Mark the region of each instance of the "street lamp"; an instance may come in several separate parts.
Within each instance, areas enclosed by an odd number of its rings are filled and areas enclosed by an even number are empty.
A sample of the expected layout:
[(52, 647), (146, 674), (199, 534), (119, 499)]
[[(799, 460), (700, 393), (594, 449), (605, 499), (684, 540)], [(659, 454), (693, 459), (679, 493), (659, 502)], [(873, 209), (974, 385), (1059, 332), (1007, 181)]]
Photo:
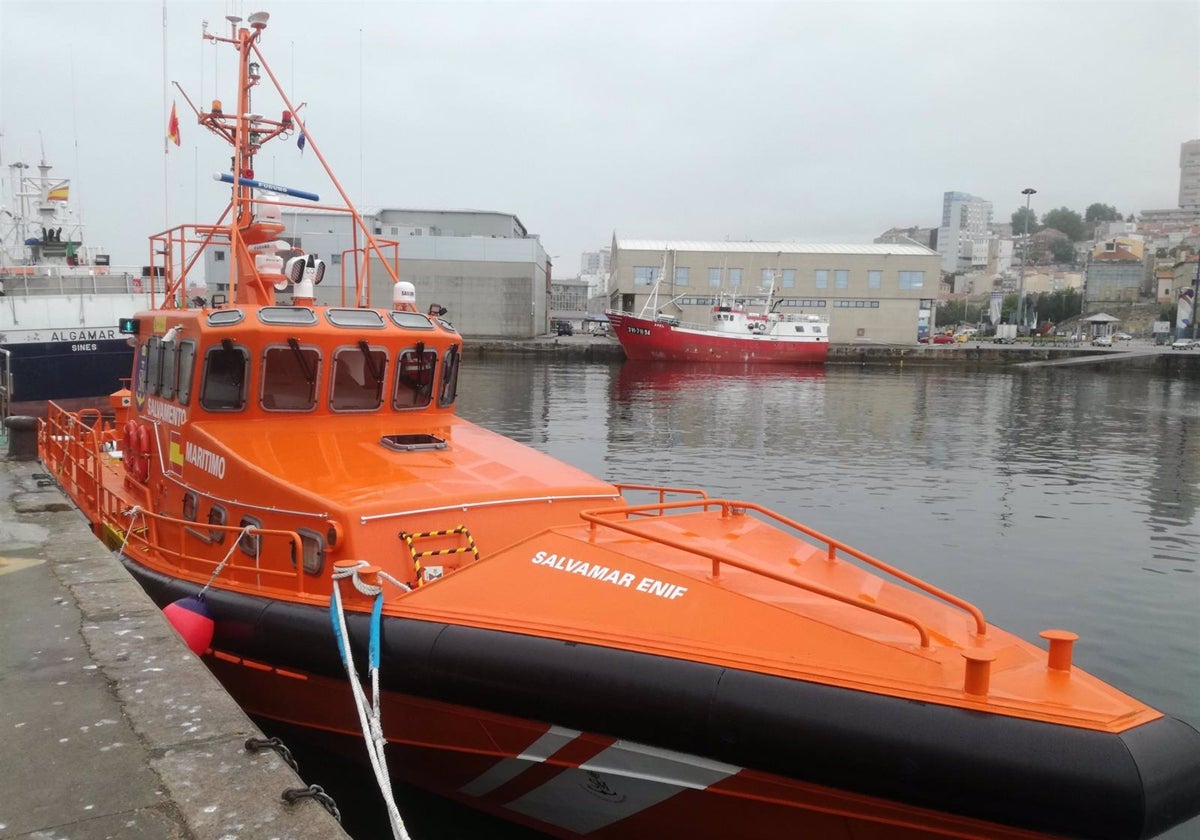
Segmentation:
[(1017, 310), (1018, 334), (1024, 323), (1024, 288), (1025, 268), (1027, 260), (1030, 207), (1031, 196), (1037, 192), (1035, 188), (1026, 188), (1021, 192), (1026, 198), (1026, 213), (1024, 219), (1024, 227), (1022, 257), (1019, 276)]

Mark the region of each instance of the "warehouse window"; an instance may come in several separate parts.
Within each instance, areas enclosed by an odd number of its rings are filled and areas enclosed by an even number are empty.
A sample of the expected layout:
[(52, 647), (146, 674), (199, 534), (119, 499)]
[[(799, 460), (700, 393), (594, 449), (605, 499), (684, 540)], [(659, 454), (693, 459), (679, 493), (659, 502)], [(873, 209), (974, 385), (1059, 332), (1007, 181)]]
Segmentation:
[(882, 271), (878, 270), (868, 270), (868, 289), (881, 289), (881, 281)]
[(817, 269), (814, 276), (815, 282), (815, 288), (820, 289), (828, 289), (828, 278), (829, 272), (825, 269)]
[(634, 286), (646, 286), (653, 285), (659, 277), (660, 271), (659, 267), (641, 266), (634, 266)]

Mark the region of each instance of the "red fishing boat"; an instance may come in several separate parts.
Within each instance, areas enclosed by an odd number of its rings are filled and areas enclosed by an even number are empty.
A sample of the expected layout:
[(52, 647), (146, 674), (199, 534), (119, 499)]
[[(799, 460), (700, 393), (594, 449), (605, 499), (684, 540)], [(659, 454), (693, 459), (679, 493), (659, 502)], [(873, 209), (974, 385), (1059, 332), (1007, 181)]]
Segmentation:
[(640, 361), (703, 362), (753, 364), (823, 364), (826, 358), (829, 338), (829, 321), (824, 315), (804, 313), (781, 313), (774, 310), (772, 303), (773, 285), (760, 311), (754, 312), (732, 294), (722, 293), (709, 311), (707, 324), (688, 323), (661, 313), (657, 306), (658, 282), (656, 282), (644, 307), (639, 315), (611, 310), (605, 313), (628, 359)]
[[(279, 119), (251, 99), (261, 79), (275, 79), (259, 48), (268, 17), (259, 12), (224, 36), (204, 36), (239, 53), (237, 108), (200, 111), (199, 122), (233, 145), (232, 200), (217, 224), (182, 226), (152, 237), (167, 292), (122, 325), (135, 344), (132, 399), (113, 424), (51, 405), (38, 433), (41, 459), (88, 519), (246, 711), (356, 749), (372, 767), (390, 804), (392, 777), (561, 838), (930, 838), (1147, 837), (1200, 812), (1200, 733), (1073, 666), (1071, 633), (1051, 628), (1041, 635), (1048, 650), (998, 629), (969, 603), (785, 516), (746, 501), (712, 499), (699, 489), (609, 483), (455, 416), (462, 340), (439, 306), (423, 312), (397, 272), (394, 244), (376, 239), (347, 201), (360, 246), (341, 261), (345, 298), (363, 305), (318, 305), (313, 294), (325, 267), (310, 254), (280, 254), (280, 204), (313, 194), (254, 181), (253, 160), (265, 143), (305, 130), (283, 91)], [(188, 278), (213, 246), (231, 254), (228, 294), (190, 295)], [(395, 280), (393, 301), (378, 309), (367, 304), (370, 271)], [(401, 814), (389, 807), (395, 835), (405, 836)]]

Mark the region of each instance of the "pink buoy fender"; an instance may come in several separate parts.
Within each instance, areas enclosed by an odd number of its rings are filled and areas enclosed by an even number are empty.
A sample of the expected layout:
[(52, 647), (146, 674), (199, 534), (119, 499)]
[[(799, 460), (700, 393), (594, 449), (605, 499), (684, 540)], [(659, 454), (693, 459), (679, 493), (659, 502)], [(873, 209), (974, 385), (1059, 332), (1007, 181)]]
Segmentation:
[(214, 623), (209, 608), (201, 596), (190, 596), (176, 601), (166, 606), (163, 611), (170, 624), (182, 637), (190, 650), (197, 655), (202, 655), (210, 646), (214, 632)]

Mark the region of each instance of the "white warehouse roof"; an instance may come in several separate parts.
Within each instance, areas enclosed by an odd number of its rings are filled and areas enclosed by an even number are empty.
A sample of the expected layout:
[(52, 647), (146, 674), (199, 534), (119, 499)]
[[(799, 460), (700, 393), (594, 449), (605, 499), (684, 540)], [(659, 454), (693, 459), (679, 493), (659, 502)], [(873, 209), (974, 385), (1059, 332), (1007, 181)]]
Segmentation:
[(827, 254), (898, 255), (925, 256), (938, 253), (918, 244), (911, 245), (886, 243), (874, 244), (843, 244), (758, 241), (708, 241), (616, 239), (617, 249), (650, 251), (711, 252), (751, 252), (774, 253)]

